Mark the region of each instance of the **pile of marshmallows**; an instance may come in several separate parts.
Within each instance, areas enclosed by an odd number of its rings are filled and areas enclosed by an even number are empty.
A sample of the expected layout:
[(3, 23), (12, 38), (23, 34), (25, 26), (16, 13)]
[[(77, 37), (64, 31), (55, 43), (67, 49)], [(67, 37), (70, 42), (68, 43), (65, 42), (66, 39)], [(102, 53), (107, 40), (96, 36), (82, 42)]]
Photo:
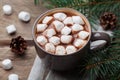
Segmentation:
[(44, 17), (42, 21), (37, 23), (36, 28), (36, 33), (37, 31), (36, 36), (37, 34), (36, 39), (36, 40), (42, 48), (43, 48), (48, 52), (52, 54), (59, 55), (63, 55), (70, 54), (75, 52), (79, 49), (84, 45), (85, 45), (89, 36), (89, 33), (85, 28), (86, 25), (83, 19), (79, 16), (75, 15), (71, 16), (66, 14), (67, 13), (59, 12), (57, 13), (55, 13), (52, 15)]
[[(22, 21), (26, 22), (30, 21), (30, 17), (31, 18), (29, 13), (25, 11), (21, 11), (18, 15), (18, 18)], [(2, 65), (3, 69), (8, 70), (12, 69), (13, 65), (12, 66), (12, 61), (10, 59), (6, 59), (2, 61)], [(11, 6), (9, 5), (4, 5), (3, 7), (3, 11), (5, 15), (11, 15), (13, 11)], [(10, 25), (6, 27), (6, 29), (8, 33), (8, 34), (12, 34), (16, 32), (16, 28), (15, 25)], [(8, 76), (8, 80), (19, 80), (19, 78), (17, 74), (11, 74)]]
[[(31, 14), (25, 11), (21, 11), (18, 15), (18, 17), (21, 21), (26, 22), (30, 21), (31, 16), (29, 15)], [(11, 15), (13, 11), (11, 6), (9, 5), (4, 5), (3, 7), (3, 11), (5, 15)], [(15, 25), (10, 25), (6, 27), (6, 29), (8, 33), (8, 34), (12, 34), (16, 32), (16, 29)]]

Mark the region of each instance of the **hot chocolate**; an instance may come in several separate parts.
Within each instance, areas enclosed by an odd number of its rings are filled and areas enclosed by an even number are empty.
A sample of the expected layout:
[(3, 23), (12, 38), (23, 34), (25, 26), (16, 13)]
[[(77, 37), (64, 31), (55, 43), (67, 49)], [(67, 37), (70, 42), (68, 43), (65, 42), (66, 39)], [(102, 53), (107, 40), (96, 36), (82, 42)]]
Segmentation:
[(85, 22), (82, 18), (81, 16), (76, 15), (63, 12), (59, 12), (57, 13), (56, 13), (43, 17), (43, 19), (38, 22), (36, 26), (36, 40), (43, 49), (51, 54), (60, 55), (64, 55), (73, 53), (77, 51), (83, 47), (87, 42), (88, 38), (90, 34), (90, 33), (87, 28), (87, 26)]

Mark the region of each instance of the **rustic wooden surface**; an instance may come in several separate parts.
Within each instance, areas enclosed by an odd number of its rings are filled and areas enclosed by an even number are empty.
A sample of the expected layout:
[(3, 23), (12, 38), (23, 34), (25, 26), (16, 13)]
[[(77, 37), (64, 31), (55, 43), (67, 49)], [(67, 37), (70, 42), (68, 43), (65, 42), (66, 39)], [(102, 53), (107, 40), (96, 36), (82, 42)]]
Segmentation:
[[(20, 35), (26, 39), (27, 40), (32, 40), (32, 35), (31, 30), (32, 32), (32, 26), (35, 20), (39, 15), (47, 10), (42, 4), (40, 1), (40, 5), (36, 6), (34, 4), (34, 0), (0, 0), (0, 80), (7, 80), (9, 74), (14, 73), (18, 74), (20, 78), (20, 80), (27, 80), (27, 78), (31, 69), (34, 60), (36, 55), (36, 52), (33, 46), (29, 46), (26, 52), (26, 55), (22, 57), (18, 56), (17, 56), (13, 53), (11, 52), (8, 44), (10, 40), (11, 40), (11, 38), (15, 37), (19, 35)], [(31, 21), (28, 23), (21, 22), (18, 18), (18, 13), (21, 11), (28, 11), (31, 15)], [(8, 58), (12, 60), (13, 64), (13, 69), (12, 69), (8, 71), (4, 70), (1, 65), (2, 60), (6, 59), (7, 58)], [(8, 4), (12, 6), (13, 10), (13, 14), (9, 16), (4, 15), (2, 10), (2, 6), (6, 4)], [(13, 24), (15, 25), (17, 29), (17, 33), (16, 34), (11, 36), (12, 35), (8, 35), (6, 30), (6, 26), (10, 25)], [(4, 43), (8, 43), (5, 45), (4, 44)], [(9, 41), (7, 42), (5, 42), (5, 41)], [(3, 44), (3, 42), (4, 40), (4, 42)]]

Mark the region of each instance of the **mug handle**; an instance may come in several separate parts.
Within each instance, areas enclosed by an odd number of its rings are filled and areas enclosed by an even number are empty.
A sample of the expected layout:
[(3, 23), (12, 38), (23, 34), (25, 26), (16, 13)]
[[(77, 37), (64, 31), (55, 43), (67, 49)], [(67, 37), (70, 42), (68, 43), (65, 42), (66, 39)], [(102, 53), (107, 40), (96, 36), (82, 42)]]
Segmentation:
[[(111, 45), (110, 44), (111, 42), (111, 38), (110, 37), (107, 33), (103, 32), (99, 32), (95, 31), (97, 32), (92, 32), (91, 41), (92, 42), (98, 40), (105, 40), (107, 42), (105, 46)], [(96, 49), (92, 49), (92, 51), (94, 50)]]

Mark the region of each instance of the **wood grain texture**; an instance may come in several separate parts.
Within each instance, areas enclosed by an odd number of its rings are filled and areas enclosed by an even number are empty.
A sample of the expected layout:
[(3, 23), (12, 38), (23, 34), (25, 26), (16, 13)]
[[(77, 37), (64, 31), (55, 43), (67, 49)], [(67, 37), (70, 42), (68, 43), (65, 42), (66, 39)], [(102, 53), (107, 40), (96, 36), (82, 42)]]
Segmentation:
[[(33, 64), (34, 59), (36, 55), (36, 52), (34, 48), (35, 47), (29, 46), (26, 52), (26, 55), (22, 56), (24, 57), (17, 56), (13, 53), (10, 50), (9, 45), (11, 38), (15, 37), (19, 35), (20, 35), (26, 39), (26, 40), (31, 41), (32, 39), (32, 32), (31, 34), (33, 24), (36, 18), (41, 14), (47, 10), (42, 4), (40, 0), (40, 5), (36, 6), (34, 4), (34, 0), (0, 0), (0, 80), (7, 80), (8, 75), (12, 73), (15, 73), (19, 75), (20, 79), (21, 80), (27, 80), (27, 78), (31, 69), (31, 68)], [(31, 14), (31, 18), (30, 22), (26, 23), (23, 22), (18, 19), (18, 15), (20, 11), (26, 11), (30, 13)], [(1, 64), (2, 60), (6, 59), (7, 58), (8, 58), (12, 60), (13, 64), (13, 69), (9, 70), (10, 71), (6, 71), (2, 68)], [(13, 11), (12, 15), (8, 16), (3, 14), (2, 6), (6, 4), (8, 4), (12, 6), (13, 10)], [(6, 30), (6, 26), (10, 25), (13, 24), (16, 26), (17, 30), (16, 34), (14, 35), (8, 35)], [(29, 43), (30, 45), (30, 42)]]
[[(24, 37), (26, 39), (32, 39), (32, 32), (31, 34), (33, 24), (35, 20), (39, 15), (47, 10), (47, 9), (42, 6), (42, 2), (40, 5), (36, 6), (35, 6), (33, 1), (35, 0), (0, 0), (0, 39), (5, 40), (11, 39), (13, 37), (20, 35)], [(25, 23), (21, 21), (18, 19), (18, 15), (20, 11), (26, 11), (30, 13), (31, 15), (31, 21), (29, 23)], [(5, 27), (9, 25), (10, 25), (13, 24), (15, 25), (17, 29), (17, 33), (15, 35), (11, 36), (7, 34)], [(8, 4), (12, 6), (13, 10), (13, 11), (12, 15), (8, 16), (4, 15), (3, 13), (2, 6), (6, 4)]]
[[(12, 52), (11, 51), (9, 47), (3, 47), (5, 48), (0, 48), (0, 80), (7, 80), (9, 74), (14, 73), (19, 75), (20, 79), (21, 80), (27, 80), (27, 78), (31, 69), (31, 68), (33, 64), (34, 59), (36, 54), (36, 52), (34, 48), (35, 47), (28, 47), (28, 48), (25, 55), (24, 56), (20, 56), (16, 55)], [(4, 70), (1, 65), (1, 63), (4, 59), (8, 59), (7, 58), (12, 60), (13, 65), (13, 69), (12, 69), (8, 71)]]

